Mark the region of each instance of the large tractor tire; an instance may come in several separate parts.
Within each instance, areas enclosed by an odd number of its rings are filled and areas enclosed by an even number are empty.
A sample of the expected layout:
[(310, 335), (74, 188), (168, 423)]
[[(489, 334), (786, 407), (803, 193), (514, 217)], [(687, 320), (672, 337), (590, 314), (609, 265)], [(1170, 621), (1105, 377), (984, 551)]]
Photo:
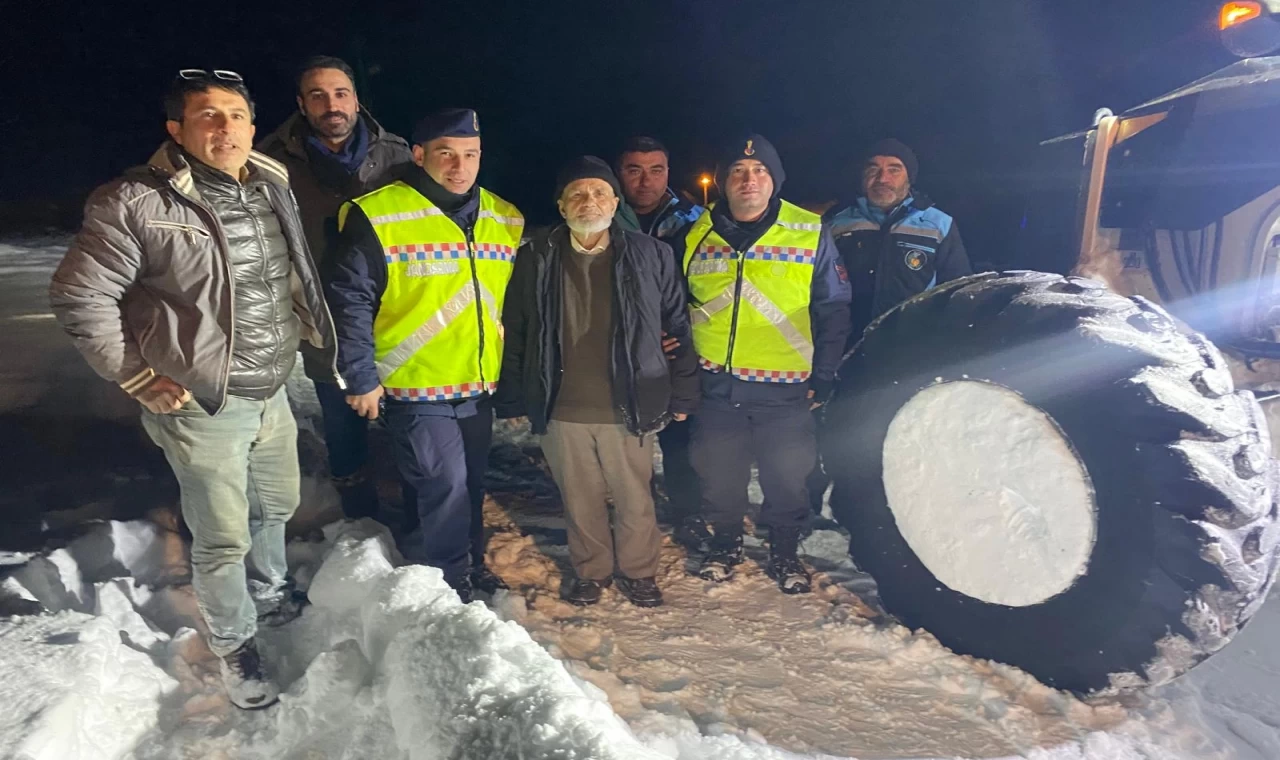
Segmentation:
[(851, 555), (877, 582), (884, 607), (909, 627), (927, 630), (953, 651), (1015, 665), (1053, 686), (1081, 693), (1110, 692), (1167, 682), (1224, 646), (1261, 605), (1276, 573), (1278, 543), (1275, 472), (1264, 416), (1252, 394), (1235, 391), (1221, 354), (1200, 336), (1181, 331), (1162, 309), (1141, 298), (1120, 297), (1093, 280), (1030, 272), (979, 275), (944, 284), (893, 309), (871, 326), (840, 368), (836, 397), (827, 409), (822, 445), (826, 466), (835, 483), (830, 506), (851, 535)]

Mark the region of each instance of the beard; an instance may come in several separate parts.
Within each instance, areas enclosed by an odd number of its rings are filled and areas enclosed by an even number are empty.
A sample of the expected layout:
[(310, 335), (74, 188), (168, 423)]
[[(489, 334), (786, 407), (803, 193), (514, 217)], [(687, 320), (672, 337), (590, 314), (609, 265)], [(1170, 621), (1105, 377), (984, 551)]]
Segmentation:
[(907, 188), (901, 188), (888, 185), (873, 185), (869, 190), (867, 194), (869, 200), (878, 205), (891, 207), (897, 205), (906, 198), (909, 193)]
[(604, 231), (610, 227), (612, 219), (602, 214), (597, 216), (580, 217), (566, 218), (566, 224), (571, 230), (581, 236), (589, 235)]
[[(308, 116), (308, 120), (313, 130), (318, 134), (331, 139), (345, 138), (350, 135), (354, 128), (355, 116), (340, 112), (328, 112), (317, 117)], [(341, 117), (341, 120), (329, 121), (332, 116)]]

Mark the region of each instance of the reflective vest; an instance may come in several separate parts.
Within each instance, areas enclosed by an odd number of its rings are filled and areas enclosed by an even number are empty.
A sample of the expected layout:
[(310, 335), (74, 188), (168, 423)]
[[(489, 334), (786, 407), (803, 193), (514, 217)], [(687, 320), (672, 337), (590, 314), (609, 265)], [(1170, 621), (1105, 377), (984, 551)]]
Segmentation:
[(703, 212), (686, 237), (684, 267), (689, 286), (693, 341), (701, 366), (714, 372), (727, 371), (738, 379), (757, 382), (796, 383), (807, 381), (812, 369), (813, 347), (809, 306), (814, 267), (821, 229), (821, 217), (783, 201), (777, 220), (753, 246), (738, 252), (714, 231), (710, 210)]
[[(467, 398), (493, 391), (499, 378), (503, 348), (502, 306), (525, 222), (516, 207), (482, 189), (475, 229), (464, 231), (440, 209), (406, 183), (398, 181), (354, 200), (367, 216), (385, 253), (387, 279), (373, 328), (376, 366), (382, 384), (388, 396), (409, 401), (442, 401)], [(344, 225), (349, 204), (339, 214), (339, 229)]]

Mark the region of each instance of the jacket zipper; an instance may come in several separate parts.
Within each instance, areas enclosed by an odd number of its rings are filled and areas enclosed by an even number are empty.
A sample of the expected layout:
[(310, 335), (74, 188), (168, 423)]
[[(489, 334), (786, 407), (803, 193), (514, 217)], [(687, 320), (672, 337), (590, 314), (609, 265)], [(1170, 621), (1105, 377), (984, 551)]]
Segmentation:
[[(258, 220), (248, 205), (246, 189), (242, 183), (238, 188), (238, 193), (240, 204), (253, 223), (254, 229), (262, 254), (262, 259), (259, 273), (260, 279), (267, 293), (271, 296), (271, 288), (267, 278), (267, 267), (268, 263), (267, 246)], [(272, 331), (278, 351), (281, 347), (282, 341), (279, 332), (279, 316), (278, 309), (279, 305), (276, 299), (272, 298)], [(278, 362), (274, 361), (270, 363), (273, 385), (279, 381), (278, 373)]]
[(473, 226), (467, 226), (464, 231), (468, 252), (479, 333), (478, 366), (482, 391), (485, 386), (485, 376), (483, 366), (485, 342), (484, 316), (485, 304), (482, 298), (478, 276), (474, 246)]
[[(890, 265), (892, 234), (893, 228), (910, 212), (904, 202), (890, 214), (885, 216), (885, 220), (881, 225), (876, 258), (877, 271), (883, 278), (891, 269)], [(873, 284), (872, 301), (873, 308), (877, 313), (881, 313), (885, 310), (880, 308), (881, 297), (879, 285)]]
[[(555, 325), (555, 338), (553, 346), (555, 353), (553, 361), (544, 363), (554, 370), (548, 375), (544, 375), (547, 385), (547, 397), (543, 415), (544, 423), (550, 421), (551, 413), (559, 393), (563, 371), (562, 361), (563, 327), (562, 313), (563, 293), (563, 270), (558, 257), (549, 255), (540, 258), (539, 263), (545, 267), (539, 269), (534, 298), (537, 305), (537, 294), (548, 293), (548, 300), (556, 303), (546, 303), (546, 313), (539, 311), (539, 320), (545, 331), (545, 325)], [(554, 285), (547, 285), (545, 277), (554, 277)], [(546, 336), (539, 336), (539, 343), (545, 347)], [(547, 267), (553, 271), (549, 274), (546, 271)]]
[(731, 375), (733, 366), (733, 352), (736, 340), (736, 332), (738, 324), (741, 292), (743, 283), (745, 264), (744, 252), (735, 250), (735, 259), (738, 265), (738, 269), (735, 280), (734, 296), (729, 339), (727, 349), (725, 371)]
[(199, 210), (207, 214), (212, 222), (211, 229), (215, 231), (217, 239), (222, 249), (222, 257), (227, 279), (230, 296), (229, 301), (230, 329), (219, 404), (214, 414), (220, 412), (225, 406), (228, 394), (229, 378), (233, 359), (234, 341), (236, 331), (235, 288), (234, 273), (231, 266), (229, 256), (229, 243), (227, 239), (215, 212), (210, 208), (178, 190), (179, 195), (187, 199)]
[[(610, 362), (611, 383), (617, 383), (616, 373), (614, 369), (618, 351), (619, 334), (626, 335), (625, 319), (622, 308), (623, 298), (623, 279), (620, 275), (624, 265), (624, 245), (620, 242), (614, 249), (615, 260), (612, 267), (614, 328), (611, 342), (612, 358)], [(630, 417), (633, 434), (642, 435), (640, 431), (641, 427), (640, 414), (636, 392), (635, 371), (629, 344), (623, 353), (626, 364), (626, 383), (624, 394), (630, 407), (630, 416), (625, 405), (621, 410), (624, 422)]]

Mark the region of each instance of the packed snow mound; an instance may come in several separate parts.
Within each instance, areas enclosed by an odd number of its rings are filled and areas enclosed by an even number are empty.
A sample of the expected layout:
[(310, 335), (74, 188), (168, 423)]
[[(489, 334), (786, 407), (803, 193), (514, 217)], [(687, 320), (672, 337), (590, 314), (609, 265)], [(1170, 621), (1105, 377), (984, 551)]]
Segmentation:
[[(0, 661), (4, 709), (0, 722), (2, 756), (36, 760), (94, 760), (124, 757), (133, 749), (138, 757), (186, 757), (192, 746), (237, 757), (520, 758), (657, 758), (664, 756), (641, 745), (599, 692), (578, 682), (516, 623), (502, 621), (480, 602), (464, 606), (436, 568), (395, 565), (398, 557), (386, 529), (368, 521), (330, 526), (325, 556), (310, 587), (313, 605), (285, 639), (263, 632), (268, 661), (288, 687), (278, 707), (261, 715), (221, 708), (231, 732), (218, 737), (157, 731), (166, 699), (179, 683), (155, 662), (170, 662), (185, 675), (200, 666), (202, 644), (189, 628), (174, 637), (150, 627), (137, 611), (150, 601), (150, 592), (130, 578), (86, 582), (96, 574), (72, 559), (78, 556), (108, 567), (132, 542), (109, 543), (103, 538), (127, 536), (144, 541), (155, 529), (147, 523), (106, 524), (73, 545), (30, 564), (21, 574), (44, 606), (66, 610), (50, 616), (12, 619), (1, 630), (8, 652)], [(208, 679), (211, 693), (188, 699), (180, 711), (192, 715), (192, 700), (218, 700), (216, 679)], [(137, 570), (149, 569), (148, 551), (124, 552)], [(299, 677), (288, 678), (299, 657), (308, 659)], [(292, 661), (276, 656), (289, 643)]]

